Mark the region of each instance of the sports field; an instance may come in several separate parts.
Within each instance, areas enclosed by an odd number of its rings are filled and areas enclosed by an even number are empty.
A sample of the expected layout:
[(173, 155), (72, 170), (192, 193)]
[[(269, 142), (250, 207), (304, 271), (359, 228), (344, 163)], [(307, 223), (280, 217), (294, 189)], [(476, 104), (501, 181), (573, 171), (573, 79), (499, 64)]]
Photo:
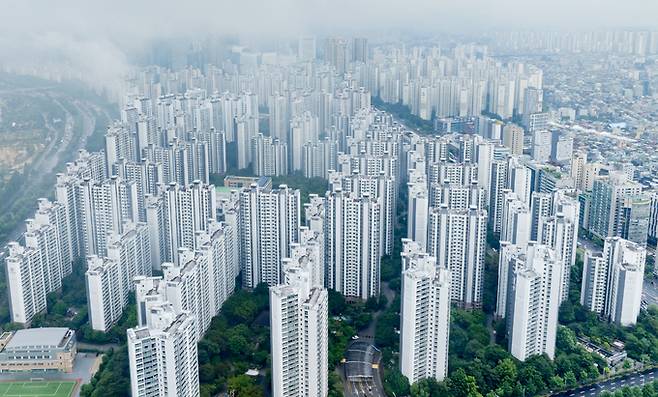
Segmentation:
[(76, 382), (72, 381), (18, 381), (16, 382), (0, 382), (0, 397), (69, 397), (72, 395)]

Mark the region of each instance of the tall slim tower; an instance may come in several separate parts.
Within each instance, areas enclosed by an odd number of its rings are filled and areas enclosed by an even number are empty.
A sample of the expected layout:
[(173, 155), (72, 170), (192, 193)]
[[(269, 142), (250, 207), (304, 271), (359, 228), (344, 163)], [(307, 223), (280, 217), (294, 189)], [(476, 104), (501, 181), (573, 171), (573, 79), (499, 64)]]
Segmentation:
[(264, 282), (271, 286), (280, 284), (282, 279), (281, 260), (290, 256), (290, 244), (298, 240), (298, 236), (300, 217), (300, 192), (289, 188), (285, 185), (281, 185), (279, 189), (269, 190), (253, 184), (250, 188), (244, 189), (240, 192), (240, 220), (242, 267), (243, 285), (248, 288), (255, 288), (259, 283)]
[(433, 378), (440, 382), (447, 375), (450, 317), (450, 270), (436, 266), (436, 259), (419, 250), (411, 253), (407, 253), (407, 269), (402, 272), (401, 326), (400, 339), (400, 370), (409, 380), (411, 384), (426, 378)]
[(512, 355), (522, 361), (533, 355), (545, 353), (552, 359), (555, 354), (555, 346), (560, 300), (560, 286), (562, 266), (556, 259), (554, 251), (547, 246), (530, 243), (527, 250), (524, 264), (518, 264), (508, 286), (507, 326), (509, 341), (509, 349)]
[(451, 296), (453, 301), (464, 307), (471, 308), (480, 306), (482, 302), (482, 294), (486, 239), (487, 214), (486, 210), (479, 210), (473, 206), (467, 209), (449, 209), (447, 205), (443, 205), (438, 208), (432, 208), (429, 215), (428, 238), (428, 245), (427, 252), (436, 258), (438, 266), (449, 269), (451, 277)]
[(372, 296), (379, 296), (380, 290), (380, 213), (380, 206), (377, 200), (366, 194), (359, 197), (338, 189), (333, 192), (328, 192), (325, 198), (325, 247), (327, 247), (327, 273), (325, 278), (327, 286), (341, 292), (344, 296), (366, 299)]
[(328, 294), (325, 288), (314, 285), (310, 261), (300, 256), (295, 256), (285, 264), (285, 283), (270, 288), (270, 315), (272, 350), (272, 392), (274, 397), (325, 397), (328, 392)]
[(149, 323), (145, 326), (140, 326), (127, 330), (127, 341), (130, 367), (131, 393), (133, 397), (194, 397), (199, 396), (199, 389), (197, 343), (194, 321), (194, 316), (188, 312), (176, 312), (171, 304), (163, 303), (150, 308)]

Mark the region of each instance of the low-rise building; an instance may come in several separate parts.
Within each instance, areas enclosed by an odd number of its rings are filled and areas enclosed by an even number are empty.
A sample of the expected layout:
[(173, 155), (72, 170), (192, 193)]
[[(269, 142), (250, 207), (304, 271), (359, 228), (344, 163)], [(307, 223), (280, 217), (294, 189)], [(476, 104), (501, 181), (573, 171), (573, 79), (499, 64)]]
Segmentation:
[(4, 332), (0, 337), (0, 373), (7, 372), (49, 372), (54, 371), (70, 373), (73, 371), (74, 360), (77, 353), (75, 331), (68, 328), (54, 327), (50, 328), (36, 328), (20, 330), (13, 332)]

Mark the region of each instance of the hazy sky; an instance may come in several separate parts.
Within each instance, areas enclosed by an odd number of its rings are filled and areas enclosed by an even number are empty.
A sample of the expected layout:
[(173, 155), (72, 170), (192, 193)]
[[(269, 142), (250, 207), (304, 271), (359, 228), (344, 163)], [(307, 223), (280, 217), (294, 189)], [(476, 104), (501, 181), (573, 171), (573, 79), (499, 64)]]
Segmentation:
[(403, 0), (397, 1), (375, 0), (68, 0), (0, 0), (0, 66), (45, 67), (49, 65), (65, 64), (91, 79), (111, 79), (128, 64), (125, 54), (138, 49), (148, 40), (156, 38), (187, 37), (210, 34), (246, 35), (252, 38), (293, 37), (299, 34), (349, 34), (353, 32), (367, 32), (372, 36), (392, 29), (452, 32), (458, 33), (490, 29), (566, 29), (577, 30), (606, 27), (658, 27), (658, 0)]
[(330, 30), (358, 27), (379, 29), (413, 27), (469, 30), (473, 28), (486, 27), (508, 28), (537, 26), (551, 28), (583, 28), (607, 26), (622, 27), (643, 25), (658, 27), (658, 2), (654, 0), (410, 0), (403, 1), (369, 0), (160, 0), (2, 0), (1, 28), (16, 32), (59, 31), (83, 34), (101, 34), (115, 37), (124, 36), (150, 37), (168, 33), (211, 32), (297, 33), (297, 31)]

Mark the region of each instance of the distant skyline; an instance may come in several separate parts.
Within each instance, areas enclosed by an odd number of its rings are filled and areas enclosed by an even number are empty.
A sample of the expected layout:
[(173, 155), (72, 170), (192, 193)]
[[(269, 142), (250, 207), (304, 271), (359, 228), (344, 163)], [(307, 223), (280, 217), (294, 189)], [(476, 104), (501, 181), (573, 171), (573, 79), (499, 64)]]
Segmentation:
[(544, 0), (462, 0), (458, 1), (436, 0), (383, 1), (377, 0), (257, 0), (227, 1), (193, 0), (183, 3), (171, 0), (156, 1), (138, 1), (118, 0), (107, 2), (76, 0), (57, 2), (42, 0), (5, 0), (0, 15), (0, 70), (10, 67), (16, 69), (42, 68), (71, 71), (96, 85), (116, 87), (132, 63), (131, 54), (143, 53), (145, 45), (157, 40), (190, 39), (228, 35), (253, 43), (260, 40), (271, 42), (281, 39), (292, 39), (301, 35), (366, 35), (373, 41), (394, 32), (425, 34), (442, 33), (457, 34), (504, 30), (528, 29), (545, 30), (565, 29), (569, 30), (643, 28), (658, 27), (658, 3), (645, 0)]

